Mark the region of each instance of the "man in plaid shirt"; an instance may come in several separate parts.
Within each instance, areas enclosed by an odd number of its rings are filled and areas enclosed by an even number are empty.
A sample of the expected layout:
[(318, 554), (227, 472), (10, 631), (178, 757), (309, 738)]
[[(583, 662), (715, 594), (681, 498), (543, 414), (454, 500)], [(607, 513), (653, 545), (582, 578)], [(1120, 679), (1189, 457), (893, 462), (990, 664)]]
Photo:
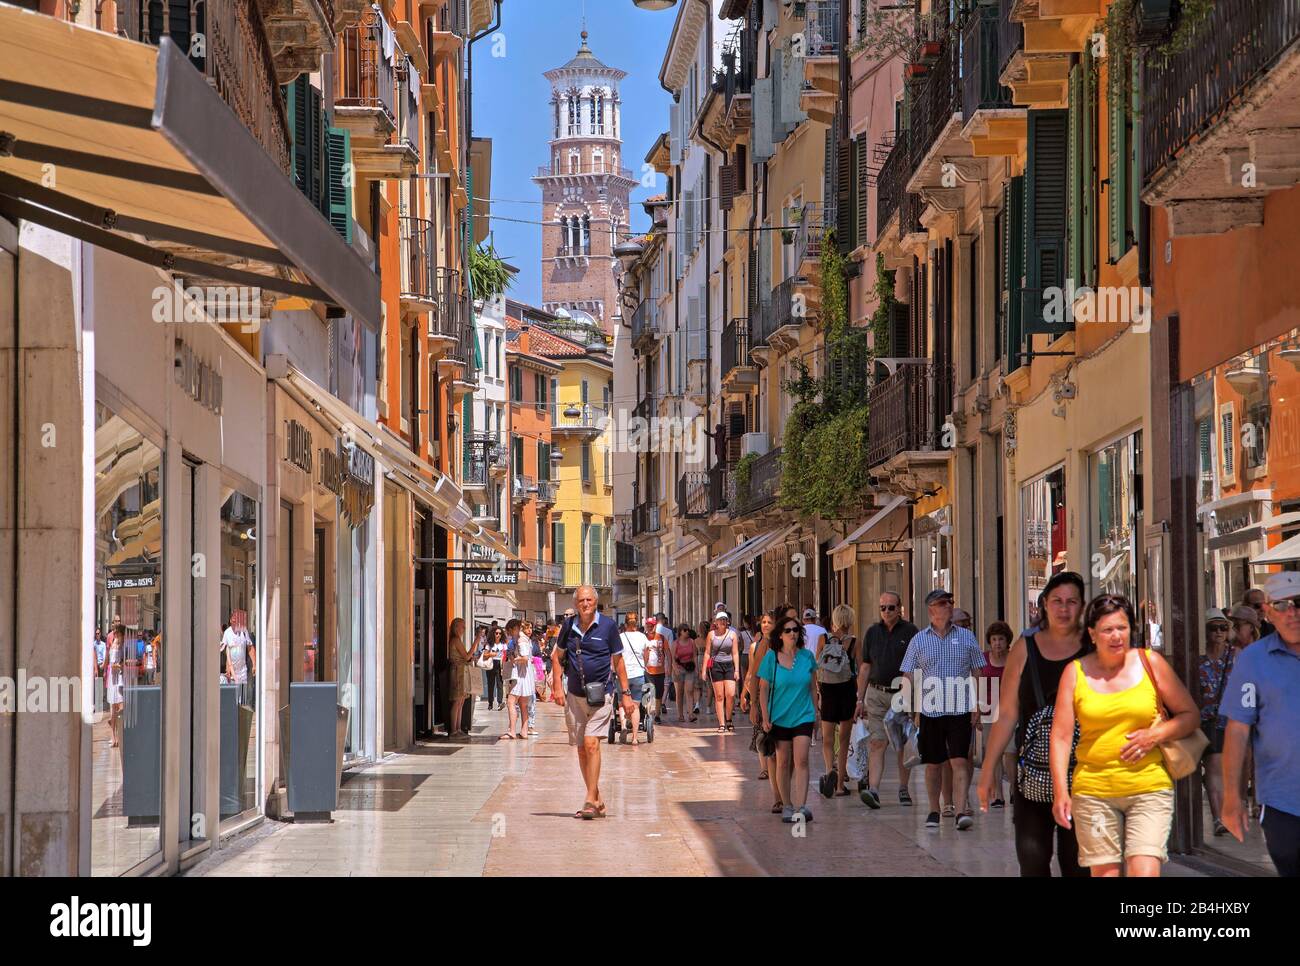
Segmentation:
[(953, 800), (962, 804), (963, 809), (956, 817), (956, 829), (967, 830), (973, 826), (973, 816), (966, 805), (971, 773), (968, 756), (974, 727), (979, 715), (974, 676), (985, 663), (979, 644), (972, 632), (953, 623), (953, 597), (946, 589), (936, 588), (925, 597), (930, 621), (910, 642), (900, 667), (902, 675), (916, 674), (919, 687), (914, 689), (911, 677), (903, 677), (904, 706), (919, 714), (919, 747), (931, 810), (925, 822), (927, 828), (938, 828), (942, 770), (946, 761), (953, 769)]

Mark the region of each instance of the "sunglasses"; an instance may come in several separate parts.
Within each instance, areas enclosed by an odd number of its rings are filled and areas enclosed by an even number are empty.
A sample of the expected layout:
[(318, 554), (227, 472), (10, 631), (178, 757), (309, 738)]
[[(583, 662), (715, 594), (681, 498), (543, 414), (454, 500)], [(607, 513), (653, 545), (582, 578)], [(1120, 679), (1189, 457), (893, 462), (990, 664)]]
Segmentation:
[(793, 634), (797, 635), (799, 632), (798, 626), (790, 625), (782, 628), (781, 633), (783, 636), (787, 634)]
[(898, 609), (898, 605), (880, 605), (880, 611), (893, 611)]
[(1272, 602), (1272, 606), (1275, 611), (1280, 614), (1286, 614), (1291, 612), (1300, 606), (1300, 602), (1295, 599), (1279, 599)]

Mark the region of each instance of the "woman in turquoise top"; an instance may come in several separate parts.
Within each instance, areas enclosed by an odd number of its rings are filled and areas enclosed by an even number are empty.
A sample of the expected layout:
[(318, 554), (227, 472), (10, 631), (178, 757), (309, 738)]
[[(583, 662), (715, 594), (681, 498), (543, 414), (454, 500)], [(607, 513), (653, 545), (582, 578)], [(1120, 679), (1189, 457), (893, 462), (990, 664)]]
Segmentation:
[(798, 812), (807, 823), (814, 819), (806, 804), (809, 776), (809, 750), (820, 699), (816, 678), (816, 659), (804, 647), (804, 626), (794, 617), (786, 617), (780, 625), (779, 650), (769, 650), (759, 669), (762, 728), (777, 740), (777, 781), (782, 807), (782, 821), (794, 823)]

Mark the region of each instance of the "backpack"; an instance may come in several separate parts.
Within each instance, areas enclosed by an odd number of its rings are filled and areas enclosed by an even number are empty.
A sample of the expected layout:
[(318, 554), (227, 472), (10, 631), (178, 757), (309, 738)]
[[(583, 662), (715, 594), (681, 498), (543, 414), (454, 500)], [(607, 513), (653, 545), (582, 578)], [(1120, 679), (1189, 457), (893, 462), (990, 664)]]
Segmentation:
[(827, 635), (823, 640), (817, 655), (817, 666), (818, 682), (832, 684), (844, 683), (851, 680), (854, 674), (853, 664), (850, 652), (855, 639), (851, 637), (842, 639), (836, 636)]
[[(1053, 802), (1053, 785), (1050, 768), (1050, 754), (1051, 734), (1054, 716), (1054, 703), (1045, 703), (1038, 663), (1039, 657), (1035, 640), (1032, 636), (1025, 638), (1027, 650), (1026, 659), (1036, 700), (1041, 707), (1026, 721), (1017, 767), (1017, 779), (1022, 796), (1031, 801), (1049, 804)], [(1072, 786), (1072, 775), (1077, 762), (1075, 753), (1080, 737), (1080, 728), (1076, 719), (1066, 781)]]

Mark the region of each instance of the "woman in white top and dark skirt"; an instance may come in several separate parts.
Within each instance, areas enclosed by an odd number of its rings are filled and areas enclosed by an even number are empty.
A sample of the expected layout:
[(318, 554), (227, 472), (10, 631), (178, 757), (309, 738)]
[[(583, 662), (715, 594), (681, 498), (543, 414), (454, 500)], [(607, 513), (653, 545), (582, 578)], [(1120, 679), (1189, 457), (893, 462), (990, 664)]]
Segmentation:
[(719, 724), (718, 733), (733, 732), (732, 713), (739, 681), (739, 636), (730, 626), (729, 615), (724, 611), (719, 611), (715, 616), (706, 641), (706, 662), (708, 677), (712, 687)]
[(510, 688), (507, 699), (510, 730), (501, 736), (507, 739), (517, 738), (526, 739), (524, 730), (527, 721), (529, 698), (535, 694), (536, 686), (535, 668), (532, 661), (533, 645), (528, 637), (519, 632), (521, 621), (513, 618), (506, 626), (507, 635), (518, 635), (507, 648), (506, 656), (510, 669)]

